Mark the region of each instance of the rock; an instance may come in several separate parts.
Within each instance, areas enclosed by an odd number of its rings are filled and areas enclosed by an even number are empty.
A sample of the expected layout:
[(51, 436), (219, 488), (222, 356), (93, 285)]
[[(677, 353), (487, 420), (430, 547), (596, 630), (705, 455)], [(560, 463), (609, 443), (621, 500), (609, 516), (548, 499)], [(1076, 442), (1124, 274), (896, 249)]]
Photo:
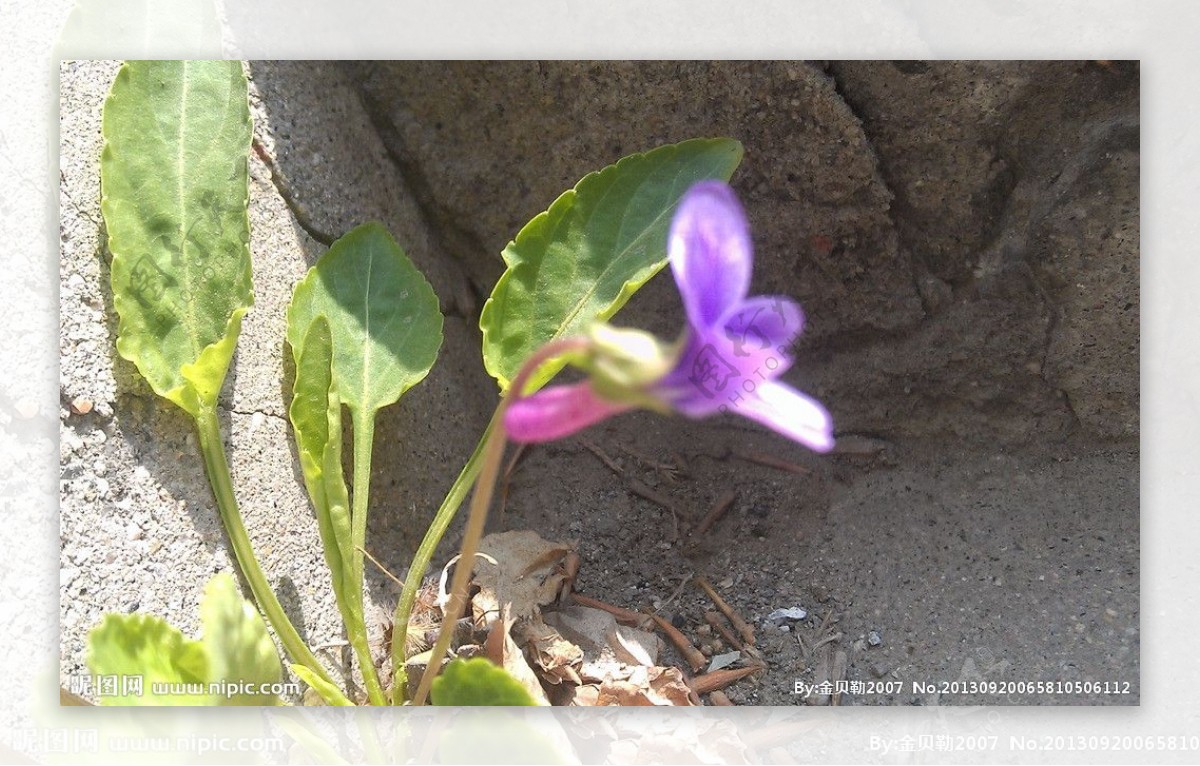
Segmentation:
[[(347, 65), (388, 148), (419, 178), (422, 203), (447, 230), (442, 241), (485, 295), (501, 271), (498, 253), (522, 225), (582, 175), (629, 153), (687, 136), (726, 134), (743, 140), (747, 156), (732, 180), (751, 217), (756, 249), (755, 289), (797, 296), (810, 318), (794, 380), (837, 413), (838, 430), (898, 438), (950, 437), (985, 444), (1015, 444), (1066, 433), (1077, 423), (1105, 438), (1129, 438), (1137, 425), (1137, 153), (1137, 64), (1105, 68), (1077, 62), (874, 62), (835, 63), (826, 70), (793, 62), (400, 62)], [(666, 280), (654, 280), (628, 305), (622, 320), (672, 335), (679, 325), (677, 298)], [(635, 77), (640, 84), (636, 96), (618, 85)], [(1084, 253), (1106, 254), (1085, 263)]]
[(805, 609), (798, 607), (776, 609), (769, 613), (765, 619), (768, 624), (782, 627), (785, 623), (798, 621), (806, 619), (808, 613)]
[(867, 642), (870, 647), (878, 647), (882, 645), (883, 641), (880, 635), (877, 631), (871, 630), (867, 636)]

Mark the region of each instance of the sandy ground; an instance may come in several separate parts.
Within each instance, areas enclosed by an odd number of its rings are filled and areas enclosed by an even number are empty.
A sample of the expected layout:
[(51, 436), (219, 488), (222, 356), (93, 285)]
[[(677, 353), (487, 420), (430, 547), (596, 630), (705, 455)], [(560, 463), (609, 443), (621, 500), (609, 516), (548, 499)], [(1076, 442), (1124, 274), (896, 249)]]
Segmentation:
[[(712, 604), (688, 577), (703, 576), (757, 629), (757, 643), (769, 666), (765, 674), (733, 686), (728, 696), (737, 703), (777, 705), (828, 702), (817, 695), (795, 694), (796, 681), (808, 685), (836, 677), (866, 683), (837, 701), (844, 705), (935, 704), (1135, 704), (1139, 701), (1138, 494), (1136, 446), (1050, 445), (1022, 454), (951, 451), (943, 447), (887, 446), (878, 455), (814, 458), (770, 435), (715, 425), (663, 423), (637, 415), (584, 438), (622, 467), (621, 476), (604, 466), (581, 442), (536, 450), (519, 466), (506, 514), (497, 526), (535, 528), (548, 537), (577, 539), (584, 564), (578, 581), (581, 592), (630, 608), (659, 605), (698, 645), (707, 640), (698, 630)], [(738, 498), (722, 520), (705, 536), (675, 538), (672, 513), (630, 491), (629, 480), (652, 484), (673, 502), (685, 528), (731, 488)], [(1057, 693), (1034, 693), (1022, 681), (1107, 681), (1109, 693), (1074, 686)], [(774, 456), (811, 468), (808, 476), (750, 463), (738, 454)], [(769, 612), (798, 606), (808, 617), (783, 629), (763, 622)], [(688, 466), (685, 474), (666, 473), (651, 464), (675, 464), (679, 457)], [(838, 653), (844, 653), (844, 673), (836, 676)]]

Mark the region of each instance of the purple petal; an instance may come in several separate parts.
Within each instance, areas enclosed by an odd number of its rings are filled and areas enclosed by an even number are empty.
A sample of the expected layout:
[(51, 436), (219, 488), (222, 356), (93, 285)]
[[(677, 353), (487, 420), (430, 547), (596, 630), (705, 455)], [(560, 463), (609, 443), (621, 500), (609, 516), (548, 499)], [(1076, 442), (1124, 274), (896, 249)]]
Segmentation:
[(760, 296), (739, 302), (722, 318), (720, 329), (691, 328), (683, 350), (674, 369), (655, 386), (655, 395), (674, 409), (692, 418), (714, 414), (782, 374), (793, 364), (791, 343), (802, 329), (804, 318), (800, 307), (790, 299), (770, 296)]
[(827, 452), (833, 448), (832, 419), (824, 407), (809, 397), (782, 383), (770, 382), (758, 386), (754, 393), (729, 406), (729, 410), (753, 419), (794, 440), (801, 443), (818, 452)]
[(729, 357), (738, 368), (742, 375), (756, 380), (773, 379), (791, 367), (793, 354), (791, 343), (803, 331), (804, 315), (798, 304), (788, 298), (773, 296), (757, 296), (741, 302), (725, 315), (722, 322), (724, 338)]
[(681, 414), (694, 418), (704, 417), (719, 412), (731, 396), (736, 396), (742, 384), (742, 372), (730, 360), (730, 355), (721, 336), (711, 332), (694, 330), (689, 333), (682, 352), (674, 368), (653, 387), (653, 395)]
[(607, 401), (597, 396), (588, 382), (554, 386), (512, 402), (505, 413), (504, 427), (510, 439), (516, 442), (533, 443), (549, 441), (565, 437), (618, 413), (631, 409), (630, 405), (619, 404)]
[(696, 184), (684, 195), (673, 218), (668, 245), (669, 260), (691, 325), (697, 329), (714, 328), (729, 309), (744, 299), (748, 292), (752, 266), (752, 251), (747, 220), (739, 202), (729, 186), (719, 181), (707, 181)]

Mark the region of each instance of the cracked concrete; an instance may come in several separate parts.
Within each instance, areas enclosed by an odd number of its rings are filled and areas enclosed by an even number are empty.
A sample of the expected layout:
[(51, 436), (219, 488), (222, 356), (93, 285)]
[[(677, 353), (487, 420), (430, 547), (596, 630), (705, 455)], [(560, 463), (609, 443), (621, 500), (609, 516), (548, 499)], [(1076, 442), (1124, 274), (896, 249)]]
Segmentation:
[[(447, 317), (443, 352), (431, 376), (380, 417), (372, 475), (371, 552), (397, 575), (492, 411), (496, 389), (478, 361), (477, 311), (502, 268), (498, 253), (518, 228), (582, 175), (632, 151), (696, 135), (733, 134), (748, 151), (733, 181), (752, 219), (757, 259), (754, 291), (796, 295), (810, 318), (800, 363), (787, 380), (823, 399), (835, 415), (841, 447), (834, 457), (817, 459), (746, 423), (722, 420), (695, 423), (638, 412), (601, 425), (583, 437), (612, 455), (625, 473), (616, 477), (576, 440), (529, 450), (492, 525), (580, 541), (585, 592), (635, 609), (669, 596), (688, 572), (705, 572), (749, 618), (799, 603), (841, 627), (851, 678), (955, 679), (989, 653), (1013, 680), (1064, 677), (1137, 677), (1138, 182), (1137, 71), (1119, 62), (842, 62), (821, 66), (795, 62), (403, 62), (383, 63), (255, 62), (250, 65), (256, 146), (250, 162), (255, 299), (221, 403), (238, 493), (256, 546), (289, 611), (317, 645), (341, 638), (285, 418), (290, 379), (282, 325), (290, 288), (335, 237), (368, 218), (383, 221), (434, 285)], [(62, 672), (79, 672), (85, 631), (107, 610), (151, 611), (194, 633), (196, 600), (208, 575), (231, 564), (186, 417), (158, 399), (116, 355), (98, 202), (99, 107), (116, 65), (68, 61), (62, 76)], [(816, 671), (801, 642), (769, 634), (769, 673), (730, 693), (744, 703), (795, 704), (785, 688)], [(739, 501), (710, 539), (672, 539), (667, 511), (628, 492), (631, 477), (671, 494), (686, 524), (731, 486)], [(665, 276), (648, 284), (621, 313), (620, 322), (672, 336), (682, 323), (675, 288)], [(368, 601), (387, 608), (397, 589), (383, 574), (368, 572)], [(668, 610), (686, 626), (703, 619), (704, 603), (686, 593)], [(809, 473), (788, 474), (736, 457), (767, 453), (793, 461)], [(854, 638), (874, 629), (886, 637), (882, 650)], [(816, 625), (796, 625), (797, 634), (817, 641)], [(86, 415), (71, 411), (77, 400), (94, 404)]]

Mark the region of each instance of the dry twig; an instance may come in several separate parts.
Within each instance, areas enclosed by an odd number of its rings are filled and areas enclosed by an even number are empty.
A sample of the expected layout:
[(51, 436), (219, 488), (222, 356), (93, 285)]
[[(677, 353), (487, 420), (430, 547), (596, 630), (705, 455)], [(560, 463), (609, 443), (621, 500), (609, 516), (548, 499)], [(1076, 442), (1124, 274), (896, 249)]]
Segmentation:
[(766, 454), (738, 450), (734, 450), (731, 454), (736, 457), (746, 461), (800, 475), (808, 475), (812, 473), (810, 468)]
[(725, 693), (719, 690), (715, 690), (709, 694), (709, 701), (715, 706), (733, 706), (734, 704)]
[(581, 444), (599, 459), (611, 470), (619, 476), (623, 476), (624, 472), (622, 468), (598, 446), (586, 440), (580, 440)]
[(577, 593), (572, 593), (571, 597), (578, 605), (598, 609), (612, 614), (618, 622), (632, 626), (640, 627), (646, 623), (647, 615), (617, 606)]
[(718, 670), (694, 677), (690, 683), (691, 688), (698, 694), (706, 694), (726, 687), (739, 680), (764, 669), (764, 665), (756, 664), (742, 668)]
[(677, 649), (694, 671), (698, 671), (707, 665), (707, 660), (701, 652), (676, 628), (670, 622), (655, 614), (649, 614), (655, 623)]
[(705, 578), (701, 577), (696, 581), (717, 607), (726, 617), (738, 632), (746, 644), (752, 646), (755, 642), (754, 632), (752, 627), (742, 619), (740, 615), (721, 598)]
[(706, 621), (711, 625), (718, 630), (724, 640), (732, 647), (737, 650), (742, 651), (744, 648), (741, 642), (727, 626), (719, 612), (706, 611), (704, 616)]
[(629, 490), (640, 497), (655, 503), (668, 510), (672, 515), (674, 539), (678, 540), (680, 536), (680, 528), (679, 513), (674, 503), (668, 498), (637, 479), (627, 478), (626, 483)]
[(723, 516), (732, 506), (736, 498), (736, 492), (733, 490), (729, 490), (719, 498), (712, 508), (699, 523), (692, 534), (699, 535), (706, 534)]

